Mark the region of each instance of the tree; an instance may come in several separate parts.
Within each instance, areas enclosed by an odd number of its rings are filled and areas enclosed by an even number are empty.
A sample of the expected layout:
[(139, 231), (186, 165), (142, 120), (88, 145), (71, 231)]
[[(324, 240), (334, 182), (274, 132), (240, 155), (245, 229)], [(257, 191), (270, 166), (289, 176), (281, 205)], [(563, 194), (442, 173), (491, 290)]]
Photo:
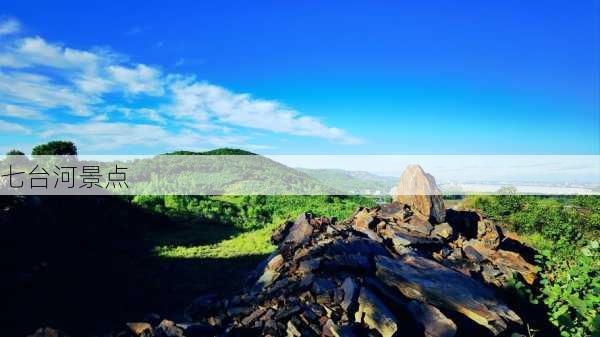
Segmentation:
[(251, 152), (239, 149), (225, 148), (220, 148), (216, 149), (202, 152), (186, 151), (176, 151), (165, 154), (167, 155), (257, 155)]
[(32, 153), (34, 155), (77, 155), (77, 148), (73, 142), (67, 141), (52, 141), (45, 144), (39, 145), (33, 148)]
[(12, 149), (5, 154), (7, 155), (6, 162), (10, 165), (17, 166), (22, 165), (28, 162), (29, 160), (22, 151), (14, 149)]
[(9, 151), (5, 154), (8, 155), (25, 155), (22, 151), (15, 149), (13, 149)]

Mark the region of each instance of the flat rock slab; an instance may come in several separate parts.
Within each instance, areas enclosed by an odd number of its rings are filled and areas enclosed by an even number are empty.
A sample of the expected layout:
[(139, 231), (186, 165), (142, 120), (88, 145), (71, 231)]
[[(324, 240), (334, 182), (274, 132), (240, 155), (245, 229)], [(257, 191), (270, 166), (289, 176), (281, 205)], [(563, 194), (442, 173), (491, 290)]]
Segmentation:
[(453, 321), (446, 317), (440, 310), (433, 306), (428, 304), (414, 300), (409, 302), (406, 306), (409, 311), (415, 320), (419, 322), (423, 327), (425, 337), (454, 337), (457, 331), (457, 328)]
[(458, 312), (490, 330), (496, 336), (508, 328), (507, 321), (523, 324), (520, 317), (497, 298), (492, 290), (465, 275), (444, 266), (434, 261), (415, 255), (404, 255), (396, 260), (382, 256), (375, 257), (377, 277), (387, 285), (398, 290), (406, 297), (435, 306), (439, 308)]
[(383, 219), (387, 219), (399, 221), (403, 221), (409, 217), (412, 213), (409, 206), (398, 202), (391, 202), (393, 203), (386, 204), (382, 206), (378, 215)]
[(496, 250), (488, 248), (486, 244), (480, 241), (474, 240), (469, 240), (464, 245), (465, 249), (470, 248), (480, 255), (482, 259), (486, 259), (499, 268), (507, 277), (511, 277), (513, 273), (517, 273), (522, 276), (525, 281), (530, 285), (534, 283), (537, 277), (537, 268), (533, 265), (529, 263), (520, 255), (514, 252), (500, 249)]
[(355, 314), (355, 321), (358, 323), (365, 323), (369, 328), (377, 330), (383, 337), (390, 337), (394, 335), (398, 329), (398, 325), (394, 315), (376, 295), (366, 288), (363, 287), (358, 298), (359, 309)]
[(289, 244), (294, 247), (295, 247), (308, 241), (310, 237), (313, 232), (313, 228), (310, 222), (311, 218), (312, 218), (310, 214), (306, 213), (299, 216), (299, 217), (294, 224), (289, 230), (289, 232), (285, 238), (284, 241), (285, 244)]

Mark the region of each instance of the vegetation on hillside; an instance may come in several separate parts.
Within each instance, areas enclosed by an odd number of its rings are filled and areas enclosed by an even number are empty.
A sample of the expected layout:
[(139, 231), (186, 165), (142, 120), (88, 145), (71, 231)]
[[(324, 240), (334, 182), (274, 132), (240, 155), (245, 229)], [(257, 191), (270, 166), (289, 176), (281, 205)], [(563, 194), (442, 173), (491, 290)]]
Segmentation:
[[(271, 233), (277, 226), (286, 221), (295, 219), (298, 215), (304, 212), (310, 212), (317, 216), (334, 216), (340, 219), (344, 219), (350, 216), (354, 210), (360, 206), (374, 206), (374, 200), (370, 198), (353, 196), (343, 197), (335, 196), (176, 196), (137, 196), (133, 198), (133, 203), (188, 224), (186, 231), (188, 240), (198, 235), (197, 226), (203, 226), (207, 223), (234, 230), (226, 239), (219, 242), (203, 245), (188, 245), (175, 239), (169, 244), (157, 245), (155, 249), (159, 256), (174, 258), (200, 258), (204, 257), (219, 258), (259, 254), (267, 254), (273, 251), (275, 247), (270, 242)], [(166, 233), (167, 238), (172, 235), (180, 237), (181, 233)]]
[(196, 152), (192, 151), (174, 151), (165, 154), (169, 155), (257, 155), (251, 152), (239, 149), (225, 148), (216, 149), (207, 151)]
[(538, 250), (537, 262), (542, 269), (538, 295), (532, 301), (540, 300), (548, 306), (548, 319), (560, 330), (561, 336), (583, 337), (600, 336), (600, 196), (550, 197), (515, 195), (503, 190), (504, 195), (488, 196), (469, 196), (465, 201), (465, 206), (480, 209), (489, 216), (506, 222), (510, 229), (522, 235), (523, 239)]
[(346, 191), (359, 194), (368, 192), (370, 194), (388, 194), (397, 183), (397, 178), (374, 175), (367, 172), (353, 171), (348, 171), (337, 169), (305, 169), (299, 168), (298, 170), (330, 186), (333, 186), (342, 191)]

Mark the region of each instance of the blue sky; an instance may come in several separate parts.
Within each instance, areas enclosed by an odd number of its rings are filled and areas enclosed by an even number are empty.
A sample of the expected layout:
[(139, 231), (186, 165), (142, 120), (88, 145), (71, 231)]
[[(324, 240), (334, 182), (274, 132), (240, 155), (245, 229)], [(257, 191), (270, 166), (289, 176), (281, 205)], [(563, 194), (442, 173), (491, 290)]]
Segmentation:
[(366, 2), (256, 2), (243, 1), (186, 3), (149, 1), (116, 3), (12, 1), (0, 5), (0, 151), (16, 147), (26, 151), (36, 144), (55, 139), (74, 139), (83, 154), (147, 154), (179, 149), (197, 150), (228, 146), (272, 154), (600, 154), (600, 1), (459, 1), (429, 1), (425, 3)]

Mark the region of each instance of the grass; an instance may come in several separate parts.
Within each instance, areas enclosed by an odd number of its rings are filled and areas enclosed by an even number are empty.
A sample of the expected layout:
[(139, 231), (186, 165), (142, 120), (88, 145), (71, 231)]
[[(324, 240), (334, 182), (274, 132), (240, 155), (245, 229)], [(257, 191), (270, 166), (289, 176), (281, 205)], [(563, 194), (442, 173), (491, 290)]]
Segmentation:
[(270, 224), (262, 228), (233, 235), (228, 238), (216, 243), (187, 246), (183, 245), (159, 245), (154, 248), (154, 252), (161, 258), (229, 258), (261, 254), (270, 254), (276, 247), (270, 243), (270, 238), (272, 231), (276, 228), (276, 224)]
[(553, 242), (543, 237), (542, 233), (537, 233), (525, 234), (521, 234), (520, 239), (527, 245), (534, 248), (539, 251), (549, 250), (554, 246)]
[[(154, 254), (160, 258), (173, 259), (222, 259), (269, 254), (274, 251), (276, 247), (270, 243), (272, 231), (287, 220), (295, 219), (301, 212), (310, 211), (317, 216), (324, 215), (329, 217), (334, 216), (341, 220), (348, 218), (360, 205), (373, 206), (375, 201), (371, 198), (340, 198), (336, 197), (325, 203), (325, 196), (271, 196), (266, 200), (274, 209), (272, 221), (266, 224), (258, 226), (252, 226), (246, 229), (223, 225), (211, 226), (202, 223), (188, 224), (181, 229), (167, 231), (159, 235), (155, 233), (149, 238), (152, 242)], [(239, 196), (215, 196), (210, 199), (233, 204), (239, 207), (244, 206), (244, 198)]]

